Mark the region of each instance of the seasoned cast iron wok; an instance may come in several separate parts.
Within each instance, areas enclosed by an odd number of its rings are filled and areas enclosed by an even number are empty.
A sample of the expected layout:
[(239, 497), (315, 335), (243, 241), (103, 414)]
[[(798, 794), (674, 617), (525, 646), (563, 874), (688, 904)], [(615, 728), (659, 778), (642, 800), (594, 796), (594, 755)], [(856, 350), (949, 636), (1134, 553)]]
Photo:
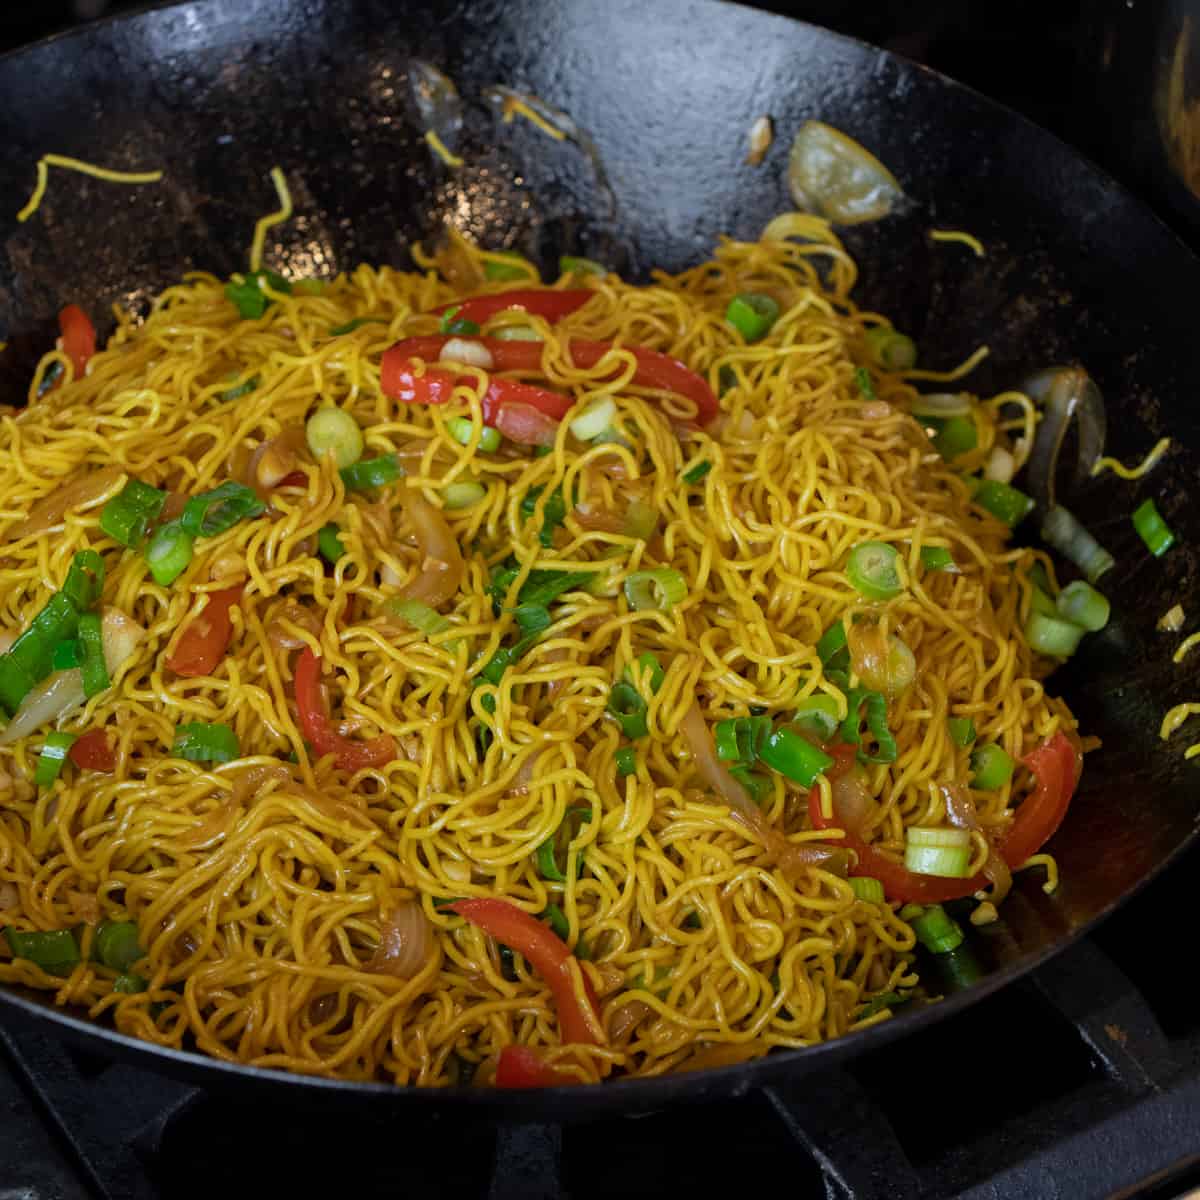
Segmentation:
[[(1118, 559), (1105, 583), (1115, 620), (1053, 679), (1104, 748), (1090, 756), (1067, 823), (1052, 843), (1064, 880), (1054, 898), (1021, 876), (999, 924), (975, 937), (989, 974), (971, 989), (844, 1040), (708, 1073), (605, 1085), (577, 1092), (569, 1109), (540, 1093), (438, 1092), (436, 1102), (552, 1116), (658, 1106), (673, 1097), (726, 1094), (819, 1068), (936, 1021), (1019, 975), (1074, 939), (1154, 874), (1193, 838), (1200, 801), (1196, 769), (1156, 735), (1165, 708), (1200, 691), (1194, 672), (1170, 664), (1177, 638), (1155, 632), (1155, 620), (1177, 600), (1192, 609), (1200, 519), (1187, 494), (1197, 474), (1200, 264), (1114, 183), (1046, 132), (927, 70), (816, 28), (709, 0), (465, 1), (452, 5), (349, 0), (208, 0), (121, 18), (0, 60), (0, 338), (6, 338), (0, 401), (20, 399), (34, 360), (54, 336), (53, 315), (70, 300), (100, 317), (114, 301), (133, 305), (194, 267), (225, 274), (244, 267), (254, 220), (276, 205), (267, 170), (282, 165), (296, 200), (297, 218), (271, 233), (267, 264), (293, 275), (331, 275), (363, 261), (408, 265), (408, 246), (452, 221), (489, 248), (513, 247), (551, 264), (562, 251), (599, 257), (633, 278), (702, 261), (721, 232), (751, 238), (789, 204), (784, 176), (788, 145), (801, 120), (820, 117), (862, 141), (895, 172), (912, 201), (902, 214), (845, 232), (863, 274), (856, 296), (917, 337), (925, 364), (951, 366), (985, 340), (993, 354), (969, 381), (982, 394), (1017, 384), (1031, 367), (1082, 361), (1108, 398), (1110, 448), (1132, 459), (1169, 432), (1179, 448), (1140, 486), (1102, 477), (1063, 494)], [(311, 1098), (334, 1092), (402, 1103), (435, 1101), (429, 1092), (285, 1076), (146, 1045), (54, 1008), (45, 996), (5, 990), (0, 999), (103, 1051), (215, 1086), (223, 1081)], [(425, 146), (408, 80), (414, 56), (441, 66), (457, 83), (466, 105), (461, 171), (447, 171)], [(13, 217), (33, 185), (35, 160), (45, 152), (72, 154), (118, 169), (164, 168), (164, 184), (130, 189), (55, 173), (42, 209), (23, 227)], [(593, 137), (601, 164), (521, 120), (505, 126), (482, 97), (496, 83), (531, 92), (566, 112)], [(1142, 549), (1127, 515), (1152, 494), (1183, 545), (1156, 562)], [(777, 137), (761, 167), (746, 165), (747, 130), (762, 113), (773, 116)], [(930, 227), (966, 228), (986, 243), (987, 257), (927, 239)]]

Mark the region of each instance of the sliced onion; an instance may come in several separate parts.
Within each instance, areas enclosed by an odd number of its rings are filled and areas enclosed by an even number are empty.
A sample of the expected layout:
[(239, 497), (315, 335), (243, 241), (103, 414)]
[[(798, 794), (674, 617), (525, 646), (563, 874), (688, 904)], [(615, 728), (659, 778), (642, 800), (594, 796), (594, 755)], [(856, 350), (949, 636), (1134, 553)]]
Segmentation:
[(422, 558), (421, 573), (404, 589), (403, 598), (422, 602), (436, 609), (453, 597), (459, 590), (464, 570), (464, 562), (457, 540), (441, 512), (416, 492), (409, 491), (404, 501), (405, 511), (413, 525)]
[(392, 908), (381, 923), (379, 945), (365, 967), (367, 971), (403, 979), (412, 979), (429, 963), (435, 951), (433, 930), (419, 902), (415, 900), (406, 900)]
[(1012, 454), (1005, 448), (996, 445), (991, 451), (984, 470), (984, 475), (987, 479), (1005, 483), (1010, 483), (1016, 471), (1016, 463)]
[(916, 667), (915, 658), (910, 648), (895, 634), (885, 637), (881, 627), (871, 622), (851, 622), (847, 631), (847, 642), (853, 671), (868, 688), (891, 698), (902, 694), (915, 681)]
[(59, 523), (69, 510), (84, 507), (95, 502), (112, 488), (125, 472), (121, 467), (114, 466), (95, 471), (90, 471), (56, 489), (37, 503), (26, 517), (8, 533), (9, 538), (15, 540), (42, 534)]
[(443, 347), (439, 355), (439, 361), (477, 367), (488, 370), (493, 369), (494, 361), (491, 352), (480, 342), (464, 338), (452, 337)]
[(831, 795), (834, 816), (840, 826), (849, 833), (860, 835), (873, 824), (878, 812), (878, 804), (865, 785), (860, 770), (856, 768), (831, 781)]
[(1106, 434), (1106, 410), (1101, 392), (1082, 368), (1055, 367), (1040, 371), (1025, 381), (1022, 389), (1035, 401), (1044, 402), (1044, 411), (1038, 425), (1028, 467), (1029, 491), (1044, 508), (1055, 504), (1055, 480), (1062, 443), (1072, 420), (1078, 419), (1078, 450), (1076, 474), (1081, 479), (1091, 474), (1096, 461), (1103, 453)]
[(1060, 505), (1053, 505), (1046, 513), (1040, 532), (1043, 539), (1080, 569), (1090, 583), (1095, 583), (1104, 573), (1115, 565), (1115, 560), (1111, 553), (1102, 546), (1074, 515)]
[(970, 396), (966, 393), (932, 393), (918, 396), (912, 403), (911, 410), (914, 416), (924, 416), (939, 419), (944, 419), (955, 416), (964, 416), (970, 413), (972, 406)]
[(981, 833), (988, 839), (989, 855), (982, 872), (992, 884), (992, 892), (989, 898), (993, 904), (998, 904), (1006, 897), (1012, 886), (1011, 870), (1003, 857), (997, 850), (991, 838), (983, 828), (974, 803), (967, 789), (959, 785), (940, 785), (950, 823), (958, 828)]
[(680, 730), (692, 755), (697, 771), (706, 784), (719, 795), (764, 844), (770, 842), (772, 832), (761, 811), (753, 802), (746, 790), (735, 780), (717, 757), (714, 743), (697, 701), (693, 701), (680, 724)]
[(799, 208), (842, 224), (855, 224), (885, 217), (903, 197), (902, 189), (890, 171), (861, 145), (840, 131), (824, 123), (811, 120), (802, 125), (794, 140), (789, 157), (788, 180), (792, 196)]
[(805, 870), (822, 869), (841, 878), (847, 878), (853, 862), (852, 852), (845, 848), (812, 842), (798, 843), (788, 843), (777, 852), (776, 859), (777, 865), (786, 878), (794, 878)]
[(262, 501), (269, 502), (269, 492), (298, 467), (301, 453), (307, 451), (307, 439), (303, 426), (289, 426), (278, 435), (264, 442), (256, 448), (242, 468), (235, 472), (241, 482), (252, 488)]
[[(9, 745), (47, 724), (58, 720), (84, 703), (85, 697), (81, 671), (77, 668), (54, 673), (34, 688), (25, 698), (10, 722), (0, 735), (0, 746)], [(104, 610), (102, 620), (102, 635), (105, 660), (109, 676), (113, 677), (136, 650), (146, 635), (146, 631), (120, 610), (111, 607)]]

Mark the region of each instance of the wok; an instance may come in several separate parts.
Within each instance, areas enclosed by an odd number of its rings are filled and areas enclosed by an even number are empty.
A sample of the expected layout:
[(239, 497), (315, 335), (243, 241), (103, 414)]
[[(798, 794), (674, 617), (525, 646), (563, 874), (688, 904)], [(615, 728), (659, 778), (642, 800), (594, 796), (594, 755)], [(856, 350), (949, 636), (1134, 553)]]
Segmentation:
[[(711, 0), (463, 1), (449, 5), (357, 0), (208, 0), (122, 17), (0, 60), (0, 337), (7, 338), (0, 401), (23, 396), (33, 358), (49, 344), (58, 307), (71, 300), (100, 315), (115, 301), (133, 306), (192, 267), (224, 274), (243, 268), (255, 219), (275, 206), (267, 170), (281, 164), (295, 194), (297, 217), (271, 233), (267, 263), (288, 274), (329, 276), (362, 260), (406, 266), (409, 245), (451, 221), (489, 248), (514, 247), (548, 264), (562, 251), (603, 259), (632, 278), (701, 261), (721, 233), (752, 237), (789, 203), (783, 175), (789, 141), (802, 119), (820, 117), (868, 145), (900, 178), (912, 202), (896, 216), (844, 232), (863, 274), (856, 296), (917, 337), (925, 364), (951, 366), (984, 341), (993, 352), (969, 383), (983, 394), (1017, 383), (1030, 367), (1082, 361), (1108, 397), (1110, 446), (1130, 459), (1170, 432), (1177, 447), (1146, 481), (1128, 485), (1107, 474), (1064, 495), (1118, 559), (1105, 583), (1116, 617), (1054, 681), (1104, 747), (1090, 757), (1069, 819), (1052, 844), (1064, 881), (1053, 898), (1022, 877), (998, 924), (977, 937), (985, 978), (945, 1001), (842, 1040), (721, 1070), (574, 1090), (572, 1094), (419, 1091), (291, 1076), (151, 1047), (54, 1007), (48, 997), (0, 988), (3, 1011), (18, 1010), (99, 1051), (212, 1086), (258, 1087), (278, 1098), (333, 1098), (500, 1109), (510, 1116), (594, 1114), (728, 1094), (812, 1072), (938, 1021), (1034, 967), (1081, 935), (1168, 863), (1196, 834), (1195, 770), (1156, 734), (1165, 708), (1189, 696), (1188, 671), (1170, 662), (1177, 639), (1155, 632), (1156, 618), (1193, 594), (1200, 515), (1187, 501), (1200, 449), (1200, 339), (1193, 334), (1200, 265), (1147, 210), (1057, 139), (957, 84), (881, 51), (813, 27)], [(425, 146), (408, 80), (414, 56), (441, 66), (455, 81), (467, 105), (459, 172), (444, 168)], [(163, 184), (131, 189), (58, 174), (40, 211), (24, 226), (13, 217), (32, 185), (35, 159), (50, 150), (129, 170), (163, 167)], [(594, 139), (598, 160), (523, 123), (503, 124), (481, 97), (498, 82), (532, 93), (568, 113)], [(1127, 514), (1152, 495), (1182, 544), (1159, 561), (1142, 549)], [(745, 163), (748, 129), (760, 115), (771, 114), (778, 135), (761, 167)], [(969, 229), (987, 245), (986, 258), (928, 240), (930, 227)]]

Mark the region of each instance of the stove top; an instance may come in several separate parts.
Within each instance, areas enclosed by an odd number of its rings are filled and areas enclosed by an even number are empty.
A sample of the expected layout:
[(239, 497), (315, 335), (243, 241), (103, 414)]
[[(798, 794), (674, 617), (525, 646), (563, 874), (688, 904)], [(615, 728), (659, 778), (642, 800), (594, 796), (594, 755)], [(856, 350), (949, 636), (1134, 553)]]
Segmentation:
[[(1164, 930), (1179, 912), (1193, 908), (1198, 847), (1085, 940), (1028, 978), (931, 1028), (830, 1073), (718, 1103), (687, 1105), (637, 1118), (609, 1118), (571, 1125), (498, 1125), (364, 1108), (268, 1108), (235, 1092), (210, 1092), (72, 1050), (38, 1028), (5, 1016), (0, 1033), (0, 1200), (161, 1200), (341, 1192), (351, 1183), (362, 1200), (408, 1194), (500, 1200), (611, 1200), (611, 1196), (728, 1195), (752, 1182), (784, 1180), (794, 1200), (1095, 1200), (1200, 1198), (1200, 1004)], [(1072, 49), (1083, 10), (1082, 0), (956, 4), (946, 0), (846, 4), (811, 0), (759, 5), (822, 23), (919, 59), (1030, 115), (1074, 143), (1088, 145), (1071, 95)], [(49, 0), (40, 6), (0, 5), (0, 50), (96, 13), (134, 7), (122, 0)]]

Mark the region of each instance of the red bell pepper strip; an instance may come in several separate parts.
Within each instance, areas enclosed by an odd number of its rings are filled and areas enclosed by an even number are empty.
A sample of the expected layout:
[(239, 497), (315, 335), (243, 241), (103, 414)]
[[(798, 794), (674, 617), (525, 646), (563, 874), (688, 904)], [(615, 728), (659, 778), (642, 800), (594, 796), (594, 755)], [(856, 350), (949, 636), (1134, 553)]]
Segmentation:
[[(1017, 869), (1051, 837), (1064, 819), (1077, 779), (1077, 756), (1064, 734), (1058, 732), (1022, 760), (1035, 776), (1037, 788), (1020, 805), (1012, 825), (998, 849), (1010, 868)], [(989, 886), (990, 882), (982, 873), (963, 879), (923, 875), (913, 872), (864, 841), (855, 831), (846, 829), (843, 844), (856, 852), (858, 861), (849, 874), (856, 876), (869, 876), (879, 879), (889, 900), (922, 903), (938, 903), (963, 897)], [(818, 789), (809, 792), (810, 821), (816, 829), (838, 828), (838, 817), (826, 818), (822, 812)]]
[(569, 965), (575, 959), (563, 941), (538, 919), (507, 901), (495, 898), (464, 899), (444, 908), (463, 917), (503, 944), (525, 956), (551, 990), (557, 1012), (562, 1040), (567, 1044), (602, 1044), (606, 1039), (598, 1014), (598, 1004), (587, 977), (583, 976), (588, 1003), (582, 1003), (576, 994)]
[(334, 753), (337, 767), (354, 772), (367, 767), (381, 766), (397, 757), (395, 741), (390, 735), (384, 734), (369, 740), (353, 740), (342, 735), (332, 726), (321, 689), (321, 660), (307, 645), (301, 653), (296, 665), (294, 683), (301, 730), (319, 757)]
[(517, 1045), (507, 1045), (500, 1050), (495, 1076), (496, 1087), (502, 1089), (529, 1089), (564, 1085), (570, 1082), (565, 1076), (543, 1061), (537, 1053), (528, 1047)]
[(69, 750), (68, 755), (75, 766), (81, 769), (95, 770), (110, 773), (115, 770), (116, 762), (115, 753), (109, 742), (107, 731), (103, 729), (93, 729), (77, 738)]
[[(404, 339), (386, 350), (381, 365), (381, 386), (384, 394), (407, 403), (443, 403), (448, 401), (456, 378), (449, 372), (431, 367), (420, 377), (415, 376), (411, 359), (419, 358), (428, 363), (436, 362), (449, 337), (440, 335)], [(718, 402), (705, 380), (682, 363), (657, 351), (639, 347), (628, 347), (638, 362), (633, 379), (634, 385), (670, 391), (691, 400), (696, 409), (696, 421), (705, 426), (718, 412)], [(495, 371), (535, 372), (541, 369), (543, 349), (542, 343), (481, 337), (471, 339), (489, 351)], [(574, 366), (591, 368), (615, 346), (611, 343), (572, 339), (567, 343)], [(573, 402), (559, 393), (535, 389), (540, 400), (525, 399), (549, 415), (563, 417)], [(484, 398), (484, 417), (490, 422), (488, 408), (491, 386)], [(492, 380), (493, 387), (506, 381)], [(503, 402), (504, 397), (499, 393), (495, 400)]]
[(209, 593), (206, 607), (188, 623), (165, 665), (179, 676), (192, 677), (210, 675), (216, 668), (229, 645), (232, 634), (230, 610), (241, 598), (244, 585), (240, 583), (228, 588)]
[(500, 312), (516, 308), (555, 323), (582, 307), (596, 293), (589, 289), (556, 290), (521, 288), (449, 302), (430, 311), (438, 316), (454, 308), (456, 319), (471, 321), (479, 325)]
[(87, 363), (96, 351), (96, 336), (94, 327), (86, 314), (78, 305), (70, 304), (61, 309), (58, 317), (63, 350), (71, 360), (74, 370), (74, 377), (77, 381), (83, 377)]

